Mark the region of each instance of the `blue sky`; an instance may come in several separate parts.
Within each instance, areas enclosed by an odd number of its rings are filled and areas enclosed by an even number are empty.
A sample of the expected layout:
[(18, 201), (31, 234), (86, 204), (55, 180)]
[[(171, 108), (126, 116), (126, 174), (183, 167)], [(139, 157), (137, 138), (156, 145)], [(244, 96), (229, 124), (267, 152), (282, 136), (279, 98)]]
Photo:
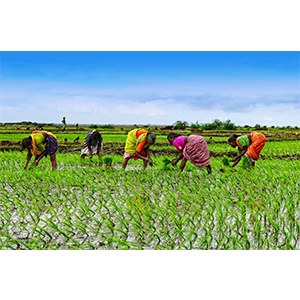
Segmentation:
[(171, 124), (178, 120), (203, 123), (210, 122), (216, 117), (222, 120), (230, 119), (238, 125), (287, 125), (300, 125), (300, 52), (228, 52), (224, 51), (212, 52), (93, 52), (21, 52), (0, 52), (0, 122), (29, 121), (60, 123), (62, 116), (66, 117), (67, 123), (128, 124)]

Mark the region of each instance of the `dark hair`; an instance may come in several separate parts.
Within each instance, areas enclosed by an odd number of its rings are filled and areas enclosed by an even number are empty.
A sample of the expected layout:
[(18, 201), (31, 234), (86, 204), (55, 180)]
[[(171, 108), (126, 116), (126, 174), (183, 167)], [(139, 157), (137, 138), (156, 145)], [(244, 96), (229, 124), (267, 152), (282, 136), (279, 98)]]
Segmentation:
[(238, 137), (239, 136), (235, 134), (231, 136), (228, 138), (228, 143), (236, 142), (236, 140)]
[(22, 145), (21, 149), (23, 150), (29, 147), (32, 143), (32, 138), (30, 135), (29, 137), (22, 140)]
[(169, 133), (169, 136), (168, 134), (167, 138), (169, 142), (171, 138), (176, 138), (182, 135), (175, 133), (171, 132), (173, 133)]
[(147, 139), (151, 144), (155, 144), (156, 140), (156, 135), (153, 133), (148, 132), (146, 137)]
[(98, 140), (101, 144), (103, 140), (103, 139), (101, 134), (96, 130), (91, 134), (91, 137), (90, 142), (91, 146), (95, 146), (98, 144)]

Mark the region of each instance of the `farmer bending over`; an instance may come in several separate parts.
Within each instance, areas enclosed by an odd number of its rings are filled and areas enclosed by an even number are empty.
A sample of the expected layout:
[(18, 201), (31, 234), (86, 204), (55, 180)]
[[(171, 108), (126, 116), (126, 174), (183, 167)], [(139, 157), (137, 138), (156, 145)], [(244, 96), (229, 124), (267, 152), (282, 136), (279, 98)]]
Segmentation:
[(202, 136), (198, 135), (191, 135), (187, 137), (181, 136), (175, 133), (170, 133), (167, 138), (171, 145), (174, 145), (180, 152), (180, 156), (176, 159), (172, 159), (172, 163), (175, 167), (179, 160), (182, 160), (180, 165), (180, 169), (182, 172), (188, 160), (193, 164), (198, 167), (206, 167), (208, 173), (212, 172), (210, 164), (210, 157), (208, 148), (207, 144), (205, 140)]
[(97, 154), (99, 158), (100, 161), (101, 159), (101, 154), (103, 146), (103, 142), (102, 144), (103, 139), (101, 134), (96, 130), (90, 130), (86, 135), (85, 141), (81, 152), (81, 157), (79, 158), (83, 159), (86, 157), (84, 156), (89, 156), (91, 161), (92, 161), (92, 156), (95, 154)]
[(150, 154), (149, 147), (154, 144), (155, 144), (156, 140), (156, 135), (147, 131), (148, 130), (140, 129), (132, 129), (128, 134), (125, 146), (125, 150), (124, 159), (122, 166), (125, 170), (128, 160), (133, 158), (134, 160), (141, 159), (143, 160), (144, 168), (144, 170), (147, 166), (148, 163), (151, 167), (153, 164), (153, 162), (150, 156)]
[(245, 155), (249, 158), (252, 166), (255, 166), (255, 161), (259, 159), (261, 150), (262, 150), (266, 142), (266, 138), (262, 133), (254, 132), (249, 133), (251, 134), (244, 135), (239, 137), (235, 134), (228, 138), (228, 143), (231, 147), (236, 148), (238, 145), (238, 155), (231, 160), (234, 161), (233, 167), (237, 165), (241, 159), (242, 156)]
[(22, 150), (27, 149), (27, 159), (24, 167), (25, 171), (32, 156), (32, 155), (36, 155), (35, 156), (33, 163), (37, 166), (40, 160), (45, 156), (50, 155), (50, 158), (52, 166), (52, 170), (55, 170), (57, 167), (56, 156), (55, 154), (58, 149), (57, 137), (50, 132), (42, 131), (34, 131), (29, 137), (22, 140)]

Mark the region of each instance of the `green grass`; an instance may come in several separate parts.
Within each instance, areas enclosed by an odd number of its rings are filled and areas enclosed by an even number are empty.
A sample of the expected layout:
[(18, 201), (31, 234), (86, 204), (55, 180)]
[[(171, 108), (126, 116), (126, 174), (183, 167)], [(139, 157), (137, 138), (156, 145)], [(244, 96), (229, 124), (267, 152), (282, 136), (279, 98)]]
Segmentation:
[(300, 219), (299, 197), (300, 167), (300, 160), (258, 160), (255, 168), (244, 170), (241, 163), (236, 167), (237, 172), (233, 172), (229, 166), (224, 173), (218, 171), (223, 165), (222, 158), (211, 158), (212, 174), (208, 175), (205, 169), (200, 169), (188, 162), (183, 173), (179, 172), (178, 166), (164, 169), (165, 162), (173, 158), (169, 156), (153, 157), (154, 165), (143, 171), (142, 160), (130, 160), (125, 172), (121, 168), (122, 156), (112, 155), (112, 167), (108, 169), (95, 157), (91, 163), (88, 159), (80, 160), (78, 154), (57, 154), (58, 170), (52, 171), (49, 157), (42, 160), (39, 166), (28, 171), (22, 170), (26, 159), (25, 153), (15, 152), (0, 152), (0, 165), (1, 169), (0, 178), (0, 249), (299, 249)]

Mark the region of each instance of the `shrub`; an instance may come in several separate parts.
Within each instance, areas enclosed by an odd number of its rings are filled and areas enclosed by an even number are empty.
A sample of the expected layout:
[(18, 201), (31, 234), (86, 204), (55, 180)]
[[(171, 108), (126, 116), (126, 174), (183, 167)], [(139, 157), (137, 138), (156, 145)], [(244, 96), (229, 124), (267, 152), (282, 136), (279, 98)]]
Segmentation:
[(227, 119), (224, 123), (223, 121), (223, 128), (226, 130), (236, 130), (237, 127), (234, 123), (233, 124), (229, 118), (228, 121)]
[(215, 126), (215, 125), (211, 123), (205, 123), (202, 125), (202, 129), (207, 130), (214, 130), (218, 128), (216, 127)]
[(188, 126), (188, 122), (186, 121), (179, 121), (181, 120), (177, 121), (173, 124), (173, 128), (176, 129), (183, 129), (184, 125), (186, 127)]
[(190, 128), (193, 129), (198, 129), (202, 126), (198, 123), (198, 121), (195, 123), (191, 123)]
[(98, 128), (98, 125), (91, 124), (89, 127), (89, 128), (96, 129)]
[(112, 129), (114, 129), (114, 126), (113, 126), (109, 124), (105, 125), (99, 125), (98, 128)]
[(224, 122), (223, 122), (217, 118), (215, 118), (212, 123), (206, 123), (202, 125), (202, 129), (207, 130), (225, 129), (226, 130), (234, 130), (238, 127), (230, 120), (229, 119)]

